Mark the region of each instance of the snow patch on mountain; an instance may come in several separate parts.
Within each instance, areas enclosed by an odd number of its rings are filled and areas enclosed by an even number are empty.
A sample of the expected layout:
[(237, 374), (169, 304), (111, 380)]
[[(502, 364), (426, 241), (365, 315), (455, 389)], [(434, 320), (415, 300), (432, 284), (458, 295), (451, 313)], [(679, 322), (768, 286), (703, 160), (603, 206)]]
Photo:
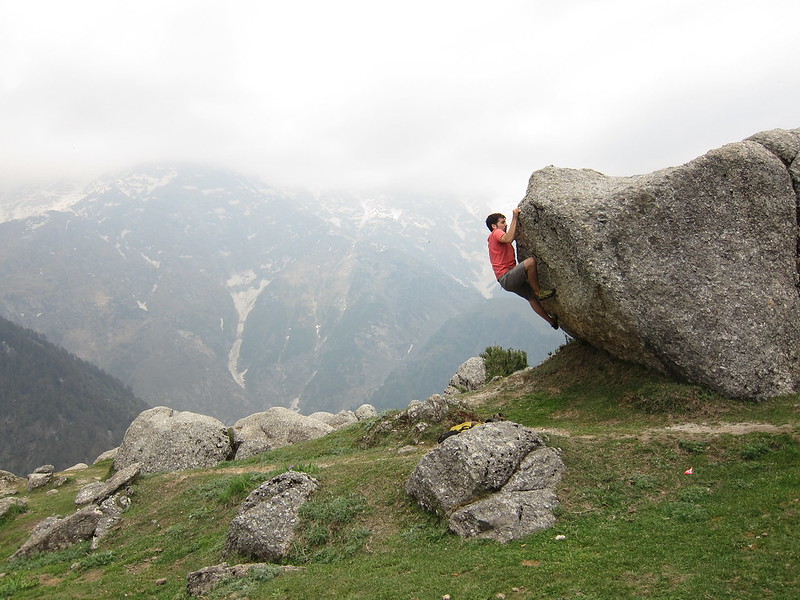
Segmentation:
[(140, 253), (140, 255), (145, 261), (153, 266), (157, 269), (159, 269), (161, 264), (160, 261), (159, 261), (152, 259), (143, 253)]
[(73, 184), (58, 184), (49, 188), (24, 191), (14, 190), (7, 194), (0, 196), (0, 222), (28, 219), (34, 217), (44, 215), (50, 211), (58, 211), (63, 212), (68, 210), (75, 204), (85, 197), (85, 191), (75, 188)]
[(233, 289), (231, 295), (238, 317), (235, 339), (228, 356), (228, 369), (233, 379), (242, 389), (246, 389), (245, 377), (247, 369), (240, 371), (238, 366), (246, 320), (256, 303), (259, 296), (269, 284), (271, 280), (261, 279), (256, 287), (251, 285), (257, 278), (257, 274), (251, 269), (234, 274), (227, 279), (226, 286)]
[(143, 201), (147, 201), (154, 191), (169, 184), (178, 176), (178, 172), (174, 169), (166, 169), (161, 173), (154, 175), (147, 173), (138, 173), (130, 174), (115, 180), (109, 184), (109, 188), (113, 187), (123, 194), (131, 198), (137, 198)]

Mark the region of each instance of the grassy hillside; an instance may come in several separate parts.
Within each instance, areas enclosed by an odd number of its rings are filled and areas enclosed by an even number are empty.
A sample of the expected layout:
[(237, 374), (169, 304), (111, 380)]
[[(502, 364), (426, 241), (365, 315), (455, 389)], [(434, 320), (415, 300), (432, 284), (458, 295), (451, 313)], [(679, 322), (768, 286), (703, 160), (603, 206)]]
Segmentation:
[[(800, 527), (800, 394), (757, 404), (730, 401), (614, 360), (583, 345), (570, 344), (540, 366), (498, 381), (469, 396), (479, 417), (501, 412), (511, 419), (545, 432), (550, 444), (562, 448), (568, 471), (558, 490), (562, 505), (554, 528), (507, 544), (462, 540), (449, 533), (442, 521), (419, 510), (404, 494), (404, 483), (414, 466), (449, 422), (417, 436), (401, 429), (387, 437), (374, 435), (374, 423), (361, 423), (329, 436), (216, 468), (144, 477), (135, 484), (133, 504), (120, 527), (93, 552), (84, 544), (64, 552), (16, 562), (0, 562), (0, 598), (186, 598), (186, 573), (212, 564), (246, 562), (245, 558), (222, 556), (226, 530), (240, 500), (261, 481), (290, 467), (310, 472), (322, 486), (303, 514), (303, 541), (296, 546), (291, 563), (306, 567), (303, 572), (279, 575), (267, 568), (217, 589), (209, 598), (287, 599), (292, 598), (459, 599), (780, 598), (800, 598), (798, 531)], [(76, 490), (87, 480), (107, 476), (108, 464), (70, 475), (71, 481), (50, 496), (45, 489), (29, 494), (29, 510), (0, 521), (0, 557), (7, 558), (23, 543), (32, 527), (46, 516), (71, 513)]]

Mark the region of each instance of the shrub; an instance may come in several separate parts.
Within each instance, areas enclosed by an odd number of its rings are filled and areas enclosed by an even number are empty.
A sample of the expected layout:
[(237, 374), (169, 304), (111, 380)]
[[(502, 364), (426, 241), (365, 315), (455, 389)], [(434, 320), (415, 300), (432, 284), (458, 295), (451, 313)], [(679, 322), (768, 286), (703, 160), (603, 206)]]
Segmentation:
[(505, 349), (499, 346), (491, 346), (486, 348), (480, 356), (484, 359), (485, 363), (487, 381), (496, 376), (505, 377), (528, 366), (527, 358), (527, 354), (524, 350), (509, 349)]

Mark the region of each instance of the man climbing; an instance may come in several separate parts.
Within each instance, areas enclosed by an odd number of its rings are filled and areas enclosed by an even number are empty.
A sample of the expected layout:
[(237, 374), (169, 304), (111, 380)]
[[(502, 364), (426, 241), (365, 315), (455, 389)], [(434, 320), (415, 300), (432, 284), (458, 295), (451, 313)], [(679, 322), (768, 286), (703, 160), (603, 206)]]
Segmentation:
[(491, 233), (488, 239), (489, 255), (490, 261), (497, 279), (503, 289), (514, 293), (528, 300), (533, 310), (550, 324), (554, 329), (558, 329), (558, 317), (547, 312), (540, 302), (552, 297), (557, 293), (555, 289), (541, 290), (538, 279), (537, 267), (535, 258), (530, 257), (517, 264), (515, 251), (512, 243), (515, 239), (520, 209), (514, 208), (511, 224), (507, 226), (506, 217), (499, 213), (493, 213), (487, 217), (486, 224)]

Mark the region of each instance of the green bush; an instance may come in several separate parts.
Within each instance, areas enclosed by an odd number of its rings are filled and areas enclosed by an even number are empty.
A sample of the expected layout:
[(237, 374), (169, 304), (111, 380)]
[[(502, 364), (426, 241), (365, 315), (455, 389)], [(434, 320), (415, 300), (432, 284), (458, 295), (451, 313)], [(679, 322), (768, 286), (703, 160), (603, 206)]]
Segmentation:
[(527, 355), (525, 351), (513, 349), (505, 349), (499, 346), (491, 346), (486, 348), (480, 356), (484, 359), (485, 363), (487, 381), (496, 376), (505, 377), (528, 366)]

